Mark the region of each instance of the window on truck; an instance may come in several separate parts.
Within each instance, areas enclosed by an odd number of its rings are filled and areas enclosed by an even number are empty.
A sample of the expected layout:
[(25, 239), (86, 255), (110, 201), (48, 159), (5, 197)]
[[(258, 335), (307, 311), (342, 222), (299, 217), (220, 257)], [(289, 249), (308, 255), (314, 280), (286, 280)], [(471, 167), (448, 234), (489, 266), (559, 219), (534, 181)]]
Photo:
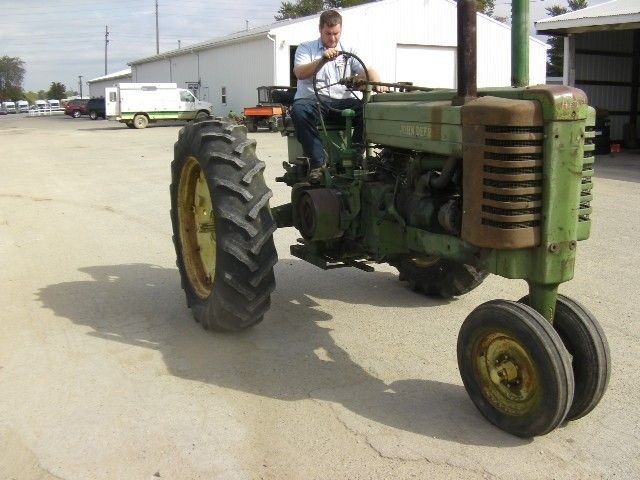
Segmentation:
[(114, 91), (109, 93), (109, 101), (111, 102), (115, 102), (117, 97), (116, 96), (116, 92)]
[(226, 98), (226, 87), (221, 87), (221, 102), (222, 104), (226, 104), (227, 103)]
[(195, 102), (195, 98), (191, 92), (187, 91), (182, 91), (180, 94), (180, 100), (184, 102)]

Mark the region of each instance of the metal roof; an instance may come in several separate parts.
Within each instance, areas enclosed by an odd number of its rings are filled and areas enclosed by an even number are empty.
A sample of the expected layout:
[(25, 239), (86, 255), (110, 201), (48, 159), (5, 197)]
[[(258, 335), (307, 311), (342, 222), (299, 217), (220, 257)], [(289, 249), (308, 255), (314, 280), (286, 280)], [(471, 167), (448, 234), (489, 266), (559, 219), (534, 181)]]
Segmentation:
[(608, 2), (592, 6), (535, 22), (536, 31), (540, 34), (556, 34), (579, 33), (591, 31), (635, 29), (640, 28), (640, 0), (613, 0)]
[(172, 50), (148, 57), (143, 58), (129, 62), (128, 65), (137, 65), (160, 59), (172, 58), (178, 55), (193, 53), (215, 47), (247, 40), (253, 38), (257, 38), (267, 36), (273, 29), (284, 26), (304, 21), (314, 17), (319, 16), (319, 14), (315, 14), (310, 16), (293, 19), (284, 20), (258, 27), (233, 33), (226, 36), (214, 38), (206, 41), (178, 49)]
[(87, 81), (87, 83), (92, 83), (107, 80), (117, 79), (120, 78), (124, 78), (132, 75), (132, 71), (130, 67), (127, 69), (116, 72), (100, 77), (95, 78)]

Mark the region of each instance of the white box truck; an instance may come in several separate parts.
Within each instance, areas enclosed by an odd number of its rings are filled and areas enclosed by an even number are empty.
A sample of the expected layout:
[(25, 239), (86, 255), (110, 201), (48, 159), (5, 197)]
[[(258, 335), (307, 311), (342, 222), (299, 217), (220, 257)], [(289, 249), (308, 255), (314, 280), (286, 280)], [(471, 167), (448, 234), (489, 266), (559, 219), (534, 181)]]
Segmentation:
[(209, 103), (198, 100), (189, 90), (178, 88), (176, 83), (120, 83), (115, 88), (105, 88), (106, 108), (106, 114), (108, 119), (124, 123), (131, 128), (144, 128), (151, 122), (162, 120), (188, 120), (209, 118), (213, 111), (213, 105)]
[(15, 102), (11, 101), (6, 101), (1, 103), (4, 110), (8, 113), (17, 113)]

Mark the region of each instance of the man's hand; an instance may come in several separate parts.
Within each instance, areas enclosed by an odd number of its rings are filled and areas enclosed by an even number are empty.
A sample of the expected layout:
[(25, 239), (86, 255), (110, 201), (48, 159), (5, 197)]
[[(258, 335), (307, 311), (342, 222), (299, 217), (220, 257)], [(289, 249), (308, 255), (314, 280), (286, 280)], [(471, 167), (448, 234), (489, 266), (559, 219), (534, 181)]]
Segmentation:
[(332, 60), (336, 58), (339, 54), (339, 50), (335, 48), (327, 48), (323, 53), (323, 59), (326, 61)]

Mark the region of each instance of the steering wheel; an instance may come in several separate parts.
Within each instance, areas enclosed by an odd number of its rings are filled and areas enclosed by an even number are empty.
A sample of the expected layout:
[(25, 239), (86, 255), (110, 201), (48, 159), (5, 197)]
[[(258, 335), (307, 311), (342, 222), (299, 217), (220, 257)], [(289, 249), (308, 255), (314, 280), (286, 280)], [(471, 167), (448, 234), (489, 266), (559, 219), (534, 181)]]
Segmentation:
[[(368, 71), (362, 60), (356, 55), (350, 52), (340, 51), (337, 57), (330, 61), (319, 64), (313, 75), (313, 88), (318, 102), (328, 110), (340, 113), (342, 110), (334, 108), (327, 104), (326, 99), (329, 95), (329, 88), (336, 85), (341, 85), (346, 86), (348, 91), (361, 103), (364, 103), (364, 99), (357, 96), (353, 90), (357, 90), (358, 86), (369, 81)], [(322, 68), (330, 62), (335, 62), (340, 56), (344, 57), (344, 64), (340, 78), (337, 82), (320, 87), (318, 85), (318, 74)], [(354, 80), (354, 77), (346, 75), (348, 63), (351, 59), (355, 60), (361, 67), (364, 75)], [(325, 100), (322, 99), (324, 95)]]

